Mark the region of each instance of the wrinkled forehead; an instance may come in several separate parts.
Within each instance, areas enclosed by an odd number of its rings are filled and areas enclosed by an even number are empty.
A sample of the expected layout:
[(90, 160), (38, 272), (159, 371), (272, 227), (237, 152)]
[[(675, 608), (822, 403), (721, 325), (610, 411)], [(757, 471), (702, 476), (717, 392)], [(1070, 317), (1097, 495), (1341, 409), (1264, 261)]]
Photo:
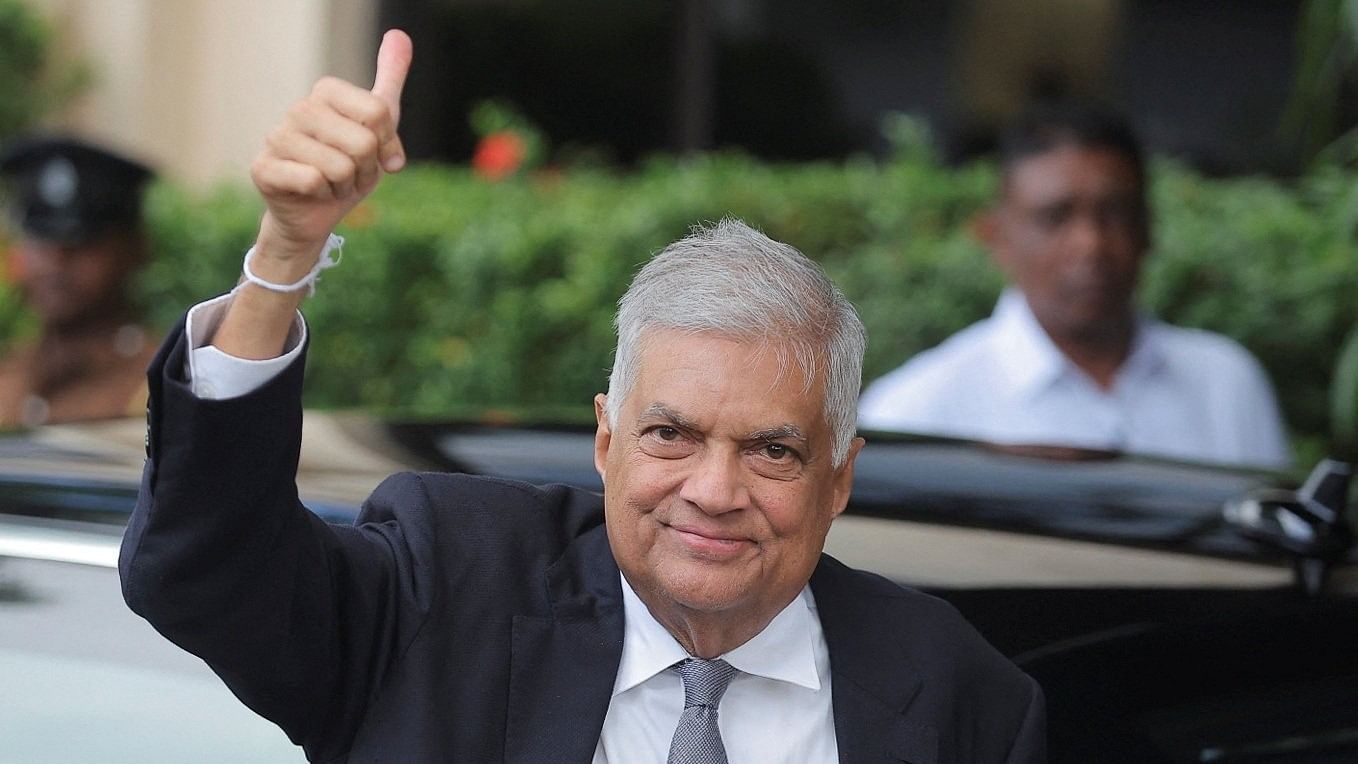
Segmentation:
[(744, 333), (711, 329), (700, 330), (659, 326), (647, 326), (640, 335), (638, 359), (640, 369), (644, 374), (648, 360), (663, 354), (674, 344), (699, 345), (711, 343), (730, 344), (738, 347), (748, 366), (753, 367), (768, 361), (776, 365), (777, 371), (776, 382), (798, 385), (804, 395), (823, 394), (825, 378), (823, 355), (814, 343), (771, 328), (768, 332)]
[[(762, 334), (750, 336), (710, 330), (702, 331), (655, 327), (644, 330), (639, 340), (638, 376), (632, 392), (670, 389), (667, 377), (684, 365), (702, 373), (704, 364), (730, 364), (730, 369), (707, 369), (711, 374), (696, 374), (698, 384), (721, 385), (749, 398), (749, 406), (768, 403), (771, 397), (808, 414), (803, 426), (819, 428), (825, 423), (825, 374), (814, 350), (783, 335)], [(657, 402), (637, 400), (637, 404), (644, 408)]]

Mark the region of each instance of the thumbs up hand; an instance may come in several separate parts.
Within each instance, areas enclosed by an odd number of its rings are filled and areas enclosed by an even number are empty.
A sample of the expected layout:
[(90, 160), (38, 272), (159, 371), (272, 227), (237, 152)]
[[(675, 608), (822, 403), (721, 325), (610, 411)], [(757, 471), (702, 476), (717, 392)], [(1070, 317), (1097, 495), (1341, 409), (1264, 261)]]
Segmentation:
[(260, 268), (277, 273), (279, 280), (306, 273), (314, 264), (329, 234), (345, 215), (376, 188), (383, 173), (397, 172), (405, 166), (405, 154), (398, 133), (401, 94), (413, 55), (411, 40), (403, 31), (388, 30), (379, 48), (375, 81), (370, 90), (329, 76), (317, 82), (308, 96), (293, 105), (280, 125), (267, 137), (264, 148), (251, 164), (251, 177), (267, 205), (255, 255)]
[[(252, 179), (267, 205), (253, 253), (252, 274), (273, 284), (291, 284), (310, 274), (331, 232), (344, 216), (377, 187), (383, 172), (398, 172), (405, 164), (405, 153), (397, 133), (401, 93), (412, 58), (412, 40), (403, 32), (391, 29), (384, 37), (378, 53), (376, 80), (370, 90), (331, 77), (318, 81), (308, 96), (292, 106), (281, 124), (270, 134), (251, 168)], [(297, 308), (306, 291), (274, 291), (246, 283), (235, 294), (210, 342), (227, 355), (245, 359), (269, 359), (281, 354), (293, 326)]]

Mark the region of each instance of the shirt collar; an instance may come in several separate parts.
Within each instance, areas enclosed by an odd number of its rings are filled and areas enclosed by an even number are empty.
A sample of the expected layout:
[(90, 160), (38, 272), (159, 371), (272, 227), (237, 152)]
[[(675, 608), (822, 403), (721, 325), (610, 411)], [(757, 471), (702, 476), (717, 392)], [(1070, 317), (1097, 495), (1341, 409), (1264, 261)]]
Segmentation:
[(1052, 384), (1065, 372), (1068, 364), (1064, 356), (1054, 344), (1033, 315), (1023, 294), (1018, 289), (1008, 288), (1002, 294), (992, 315), (994, 351), (992, 355), (1010, 387), (1020, 397), (1031, 396)]
[[(813, 690), (820, 689), (813, 644), (814, 599), (808, 586), (770, 621), (765, 628), (750, 640), (720, 657), (742, 672), (794, 684)], [(642, 683), (676, 663), (689, 657), (688, 653), (652, 615), (625, 578), (621, 576), (624, 605), (624, 638), (622, 654), (613, 692), (616, 696)]]
[(800, 594), (790, 603), (756, 636), (722, 656), (725, 660), (740, 671), (770, 679), (788, 682), (815, 691), (821, 689), (813, 645), (813, 619), (817, 618), (814, 607), (814, 599), (808, 586), (804, 586)]
[[(1003, 292), (992, 315), (994, 351), (993, 356), (1017, 396), (1021, 398), (1031, 397), (1055, 383), (1065, 374), (1084, 374), (1072, 364), (1052, 341), (1033, 314), (1023, 293), (1012, 286)], [(1131, 353), (1118, 374), (1119, 381), (1136, 376), (1151, 375), (1163, 366), (1164, 354), (1159, 329), (1154, 321), (1138, 315)]]

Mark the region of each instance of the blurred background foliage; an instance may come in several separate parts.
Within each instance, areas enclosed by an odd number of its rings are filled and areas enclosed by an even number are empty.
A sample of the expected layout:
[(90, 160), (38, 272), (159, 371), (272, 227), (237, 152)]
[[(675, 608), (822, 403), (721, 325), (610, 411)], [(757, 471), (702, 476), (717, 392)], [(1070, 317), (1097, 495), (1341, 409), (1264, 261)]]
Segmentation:
[(1292, 90), (1281, 125), (1287, 138), (1299, 143), (1305, 156), (1318, 158), (1322, 161), (1344, 160), (1351, 161), (1358, 158), (1358, 0), (1306, 0), (1300, 7)]
[[(22, 0), (0, 0), (0, 148), (36, 127), (42, 119), (66, 104), (89, 84), (91, 76), (87, 66), (56, 54), (54, 43), (54, 31), (43, 17)], [(0, 326), (4, 327), (0, 347), (7, 347), (18, 338), (29, 336), (35, 327), (13, 290), (3, 289), (0, 293)], [(0, 248), (8, 248), (9, 231), (0, 225)], [(6, 188), (0, 186), (0, 205), (7, 204)]]
[(42, 16), (21, 0), (0, 0), (0, 146), (33, 127), (43, 118), (66, 104), (89, 85), (92, 76), (88, 65), (57, 55), (53, 43), (54, 31)]
[[(411, 417), (467, 416), (471, 410), (588, 419), (590, 396), (604, 387), (611, 359), (613, 306), (640, 263), (697, 222), (735, 215), (818, 258), (859, 308), (871, 334), (864, 379), (871, 379), (989, 312), (1003, 280), (968, 232), (968, 222), (995, 189), (996, 169), (987, 162), (947, 168), (928, 147), (926, 132), (900, 118), (887, 126), (897, 145), (892, 159), (792, 164), (769, 163), (738, 154), (652, 159), (626, 174), (597, 166), (547, 167), (493, 183), (464, 167), (418, 165), (390, 179), (345, 221), (345, 267), (328, 273), (305, 310), (314, 332), (307, 393), (309, 406), (360, 407)], [(1329, 437), (1328, 390), (1343, 337), (1358, 321), (1358, 278), (1353, 245), (1358, 216), (1356, 172), (1328, 166), (1287, 183), (1259, 178), (1207, 179), (1177, 164), (1159, 162), (1151, 191), (1157, 215), (1155, 255), (1149, 260), (1142, 295), (1148, 309), (1170, 322), (1223, 332), (1258, 354), (1274, 378), (1305, 457), (1318, 451)], [(157, 252), (140, 285), (154, 323), (167, 327), (190, 304), (221, 292), (239, 273), (241, 253), (253, 237), (260, 209), (249, 188), (228, 186), (201, 197), (162, 183), (151, 194), (149, 212)]]

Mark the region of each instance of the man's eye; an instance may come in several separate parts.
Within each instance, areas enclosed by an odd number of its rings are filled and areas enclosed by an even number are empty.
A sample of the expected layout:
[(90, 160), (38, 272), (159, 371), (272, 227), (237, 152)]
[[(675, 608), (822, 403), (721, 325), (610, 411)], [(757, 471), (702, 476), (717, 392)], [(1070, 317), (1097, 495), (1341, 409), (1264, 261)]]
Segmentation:
[(1112, 203), (1100, 209), (1100, 221), (1106, 225), (1129, 228), (1139, 224), (1141, 215), (1139, 207), (1133, 203)]
[(685, 433), (676, 427), (662, 425), (658, 425), (643, 431), (642, 435), (643, 439), (659, 446), (670, 447), (684, 443), (687, 439)]
[(1045, 228), (1052, 229), (1058, 228), (1065, 224), (1070, 217), (1070, 211), (1068, 207), (1062, 205), (1060, 206), (1045, 208), (1038, 211), (1036, 218), (1041, 226)]
[(765, 456), (774, 461), (782, 461), (789, 460), (795, 455), (791, 448), (782, 444), (776, 443), (769, 443), (761, 447)]
[(683, 458), (693, 453), (696, 447), (694, 436), (674, 426), (658, 425), (642, 430), (638, 443), (640, 450), (645, 453), (657, 458), (670, 459)]

